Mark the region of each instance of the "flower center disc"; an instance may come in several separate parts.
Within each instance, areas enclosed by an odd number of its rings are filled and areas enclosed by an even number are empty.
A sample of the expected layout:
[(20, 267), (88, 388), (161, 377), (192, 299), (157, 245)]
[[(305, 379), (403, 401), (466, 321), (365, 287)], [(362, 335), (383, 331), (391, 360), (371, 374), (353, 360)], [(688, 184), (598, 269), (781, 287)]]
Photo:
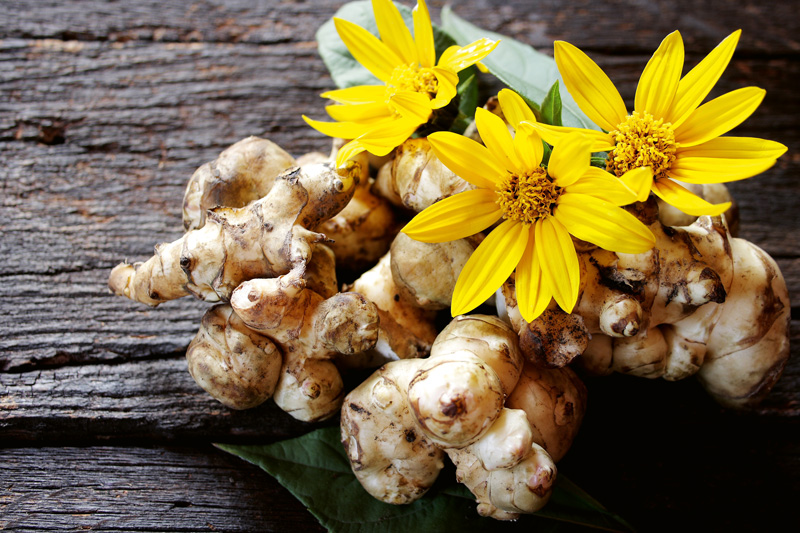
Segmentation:
[(387, 100), (393, 96), (397, 91), (402, 90), (424, 93), (431, 98), (435, 98), (438, 90), (438, 81), (431, 68), (422, 68), (417, 65), (410, 64), (408, 65), (400, 65), (393, 70), (392, 75), (386, 87), (386, 96)]
[(641, 117), (638, 112), (634, 112), (625, 122), (618, 125), (616, 130), (610, 132), (614, 139), (615, 145), (607, 161), (607, 169), (619, 177), (630, 170), (650, 165), (655, 179), (666, 177), (666, 173), (671, 167), (676, 157), (676, 150), (675, 135), (670, 123), (663, 124), (663, 119), (655, 121), (652, 115), (645, 113)]
[(544, 168), (538, 168), (527, 175), (511, 175), (499, 185), (496, 191), (498, 196), (497, 202), (503, 210), (505, 219), (515, 220), (527, 224), (532, 224), (538, 220), (552, 215), (558, 198), (563, 190), (554, 184)]

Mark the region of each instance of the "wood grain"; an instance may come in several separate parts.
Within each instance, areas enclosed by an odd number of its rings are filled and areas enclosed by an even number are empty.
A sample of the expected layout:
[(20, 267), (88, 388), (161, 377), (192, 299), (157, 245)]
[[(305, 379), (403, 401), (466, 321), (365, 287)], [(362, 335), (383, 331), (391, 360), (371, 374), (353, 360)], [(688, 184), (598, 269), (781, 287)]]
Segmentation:
[(324, 531), (304, 507), (271, 478), (254, 466), (205, 445), (194, 447), (153, 448), (134, 447), (46, 448), (22, 448), (0, 449), (0, 531), (158, 531), (162, 532), (197, 531), (247, 532), (252, 531)]
[[(302, 113), (322, 119), (324, 102), (318, 95), (332, 84), (315, 48), (314, 32), (342, 3), (337, 1), (145, 0), (136, 3), (93, 0), (27, 2), (11, 0), (0, 3), (0, 267), (0, 527), (10, 530), (269, 531), (314, 530), (315, 521), (293, 498), (259, 470), (211, 448), (207, 442), (268, 442), (309, 431), (269, 403), (251, 411), (235, 412), (220, 406), (194, 384), (182, 356), (207, 305), (187, 298), (152, 309), (109, 295), (106, 285), (107, 273), (118, 261), (146, 259), (155, 244), (181, 236), (180, 210), (184, 184), (194, 169), (248, 134), (268, 137), (296, 155), (328, 148), (328, 141), (303, 124)], [(798, 423), (800, 419), (800, 302), (793, 305), (792, 358), (773, 392), (758, 409), (736, 415), (714, 406), (694, 380), (672, 383), (617, 376), (590, 382), (591, 406), (578, 440), (559, 468), (642, 531), (672, 531), (689, 523), (710, 530), (758, 531), (798, 517), (788, 496), (800, 490)], [(736, 55), (711, 96), (752, 84), (768, 90), (762, 106), (734, 133), (778, 140), (789, 147), (788, 153), (764, 175), (729, 186), (741, 207), (741, 234), (777, 258), (795, 301), (800, 293), (800, 184), (800, 92), (800, 25), (794, 2), (640, 1), (473, 0), (455, 4), (454, 11), (465, 19), (551, 52), (554, 38), (580, 45), (606, 70), (630, 106), (642, 66), (666, 34), (679, 28), (685, 41), (687, 66), (692, 66), (734, 29), (744, 29)], [(485, 98), (500, 86), (484, 79), (480, 92)], [(432, 1), (434, 18), (444, 2)]]

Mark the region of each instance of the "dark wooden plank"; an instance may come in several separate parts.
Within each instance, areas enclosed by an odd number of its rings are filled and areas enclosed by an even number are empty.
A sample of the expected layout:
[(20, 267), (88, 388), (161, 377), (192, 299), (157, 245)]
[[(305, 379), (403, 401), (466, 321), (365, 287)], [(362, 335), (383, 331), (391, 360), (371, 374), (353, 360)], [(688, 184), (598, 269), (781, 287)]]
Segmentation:
[(144, 360), (114, 365), (103, 364), (70, 366), (19, 373), (0, 373), (0, 431), (5, 445), (14, 442), (88, 442), (103, 440), (151, 439), (155, 440), (200, 438), (204, 441), (223, 438), (277, 440), (303, 433), (317, 426), (297, 421), (279, 410), (271, 400), (256, 409), (235, 411), (220, 404), (198, 386), (189, 374), (184, 357), (170, 359)]
[(11, 531), (158, 531), (162, 532), (195, 531), (324, 531), (304, 507), (273, 479), (260, 470), (234, 457), (206, 445), (193, 448), (129, 448), (107, 447), (77, 448), (32, 448), (0, 449), (0, 529)]
[[(524, 0), (486, 0), (455, 3), (454, 10), (458, 15), (483, 27), (525, 41), (537, 47), (551, 47), (553, 39), (565, 39), (587, 47), (625, 52), (653, 49), (667, 33), (679, 28), (689, 44), (709, 50), (733, 30), (743, 28), (742, 51), (759, 55), (794, 54), (800, 53), (800, 28), (792, 0), (765, 3), (754, 0), (723, 2), (712, 0), (659, 1), (644, 3), (634, 0), (614, 0), (605, 2), (544, 0), (533, 4)], [(320, 21), (330, 17), (343, 2), (328, 0), (315, 1), (251, 2), (244, 0), (205, 0), (193, 2), (145, 0), (133, 6), (120, 6), (97, 0), (81, 0), (77, 2), (41, 1), (33, 11), (24, 0), (9, 0), (0, 5), (0, 34), (7, 37), (72, 39), (123, 42), (134, 40), (228, 42), (265, 44), (312, 39)], [(431, 0), (428, 4), (436, 21), (440, 9), (447, 1)]]

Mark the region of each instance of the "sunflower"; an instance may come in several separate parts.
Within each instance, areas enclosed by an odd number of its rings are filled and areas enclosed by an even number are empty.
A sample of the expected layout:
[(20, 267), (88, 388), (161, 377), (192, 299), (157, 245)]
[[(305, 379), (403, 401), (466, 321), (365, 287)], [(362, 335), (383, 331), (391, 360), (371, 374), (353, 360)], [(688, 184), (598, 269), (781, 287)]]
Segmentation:
[(787, 149), (782, 144), (764, 139), (737, 137), (720, 137), (741, 123), (755, 111), (766, 93), (762, 88), (748, 87), (732, 91), (701, 105), (729, 63), (740, 35), (740, 29), (727, 37), (702, 61), (681, 79), (685, 51), (681, 35), (676, 31), (666, 37), (645, 67), (637, 86), (633, 113), (629, 114), (619, 93), (606, 74), (589, 57), (576, 47), (563, 41), (555, 41), (555, 59), (566, 86), (580, 107), (604, 132), (530, 123), (549, 144), (557, 144), (569, 133), (578, 130), (593, 138), (592, 151), (609, 151), (606, 168), (621, 178), (631, 168), (652, 167), (652, 175), (629, 185), (637, 190), (639, 200), (645, 200), (650, 191), (667, 203), (693, 216), (722, 214), (730, 203), (711, 204), (692, 193), (674, 180), (690, 184), (722, 183), (751, 177), (769, 168)]
[(414, 38), (410, 33), (398, 9), (391, 0), (371, 0), (380, 38), (354, 23), (338, 18), (333, 19), (338, 34), (354, 58), (384, 84), (380, 85), (364, 85), (325, 92), (320, 96), (338, 102), (325, 108), (335, 122), (322, 122), (303, 117), (310, 126), (327, 136), (351, 139), (339, 152), (336, 165), (341, 166), (346, 160), (365, 150), (375, 155), (383, 156), (405, 141), (422, 125), (428, 122), (435, 111), (447, 106), (457, 93), (458, 73), (483, 59), (496, 47), (497, 41), (480, 39), (464, 47), (452, 46), (445, 50), (436, 64), (433, 31), (425, 0), (419, 0), (413, 11)]
[[(437, 132), (428, 137), (434, 152), (444, 165), (477, 188), (460, 193), (440, 201), (415, 216), (402, 231), (414, 239), (426, 242), (442, 242), (459, 239), (486, 229), (502, 219), (499, 225), (489, 233), (467, 262), (457, 281), (451, 306), (453, 316), (469, 312), (490, 297), (516, 269), (517, 300), (523, 317), (530, 322), (543, 312), (553, 297), (562, 309), (570, 313), (578, 298), (580, 279), (579, 259), (570, 235), (609, 250), (627, 253), (640, 253), (653, 248), (655, 240), (650, 230), (636, 218), (618, 206), (633, 202), (636, 195), (623, 182), (604, 170), (590, 166), (592, 139), (580, 133), (567, 134), (553, 151), (547, 169), (541, 166), (544, 148), (540, 135), (528, 128), (518, 128), (513, 138), (502, 118), (486, 110), (477, 108), (475, 122), (484, 145), (451, 132)], [(515, 92), (505, 89), (499, 94), (501, 109), (513, 127), (533, 117), (531, 110)], [(635, 169), (634, 174), (648, 174), (648, 169)]]

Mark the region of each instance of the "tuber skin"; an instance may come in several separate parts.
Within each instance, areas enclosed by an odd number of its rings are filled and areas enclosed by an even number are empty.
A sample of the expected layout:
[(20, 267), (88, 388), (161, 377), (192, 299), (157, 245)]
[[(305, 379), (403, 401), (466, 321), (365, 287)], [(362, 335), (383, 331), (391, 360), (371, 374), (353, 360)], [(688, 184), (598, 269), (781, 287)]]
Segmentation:
[(421, 497), (434, 483), (444, 465), (442, 449), (434, 445), (416, 426), (407, 398), (408, 383), (419, 365), (420, 360), (400, 360), (385, 365), (346, 396), (342, 409), (340, 425), (342, 443), (355, 475), (367, 492), (380, 501), (393, 504), (408, 504)]
[(339, 372), (331, 359), (337, 354), (355, 354), (372, 348), (378, 340), (378, 314), (376, 306), (357, 293), (338, 293), (326, 299), (306, 287), (305, 280), (291, 273), (277, 278), (250, 280), (242, 283), (231, 295), (231, 306), (248, 327), (271, 338), (284, 354), (283, 364), (274, 396), (277, 405), (296, 419), (309, 422), (323, 420), (335, 415), (342, 405), (343, 385)]
[(516, 309), (513, 281), (503, 286), (504, 306), (509, 321), (520, 334), (523, 351), (530, 360), (555, 366), (570, 358), (561, 357), (566, 346), (586, 372), (602, 375), (617, 372), (650, 378), (662, 378), (672, 381), (695, 375), (716, 401), (728, 407), (744, 407), (756, 404), (766, 395), (777, 380), (788, 357), (788, 323), (790, 306), (785, 282), (775, 262), (751, 243), (731, 237), (724, 217), (700, 217), (687, 227), (668, 227), (660, 221), (656, 202), (651, 198), (648, 202), (633, 205), (629, 208), (648, 224), (656, 237), (656, 247), (643, 254), (616, 254), (578, 243), (582, 272), (581, 293), (574, 311), (567, 319), (575, 321), (576, 327), (555, 326), (547, 323), (547, 312), (531, 324), (525, 323)]
[[(381, 257), (387, 253), (391, 244), (401, 227), (389, 201), (382, 197), (374, 194), (371, 190), (373, 182), (369, 174), (369, 153), (363, 152), (354, 157), (353, 161), (357, 162), (361, 171), (358, 184), (350, 201), (342, 211), (322, 224), (319, 230), (331, 240), (330, 245), (336, 255), (340, 266), (346, 266), (349, 270), (360, 272), (374, 265)], [(326, 159), (330, 162), (335, 161), (339, 144), (335, 138), (331, 155)]]
[(179, 240), (157, 246), (155, 255), (146, 262), (132, 265), (123, 263), (113, 269), (109, 278), (109, 287), (114, 293), (152, 306), (190, 294), (210, 302), (227, 301), (235, 288), (243, 281), (259, 277), (273, 277), (293, 271), (297, 277), (301, 277), (310, 258), (313, 244), (324, 241), (326, 236), (315, 231), (321, 223), (342, 210), (352, 196), (358, 174), (357, 164), (338, 172), (325, 165), (312, 165), (307, 167), (290, 169), (276, 178), (274, 185), (265, 197), (243, 208), (217, 208), (209, 212), (207, 222), (202, 228), (188, 232)]
[[(357, 478), (374, 497), (390, 503), (408, 503), (420, 497), (433, 483), (441, 467), (441, 450), (445, 451), (457, 467), (457, 480), (466, 484), (476, 497), (480, 514), (503, 520), (515, 519), (522, 513), (536, 512), (548, 501), (556, 474), (555, 464), (543, 447), (535, 442), (535, 425), (559, 418), (572, 435), (583, 414), (571, 417), (540, 413), (545, 409), (533, 410), (531, 415), (522, 410), (503, 407), (503, 400), (515, 390), (524, 365), (515, 334), (500, 318), (482, 315), (456, 317), (439, 335), (433, 345), (430, 358), (389, 362), (345, 398), (341, 421), (342, 441)], [(548, 395), (557, 394), (547, 386), (540, 389), (525, 387), (521, 395), (539, 395), (546, 388)], [(415, 455), (408, 442), (422, 450)], [(534, 397), (524, 405), (538, 405)], [(553, 380), (553, 388), (560, 387), (560, 381)]]
[(440, 243), (426, 243), (415, 240), (403, 233), (399, 233), (392, 243), (390, 266), (393, 280), (404, 298), (425, 309), (440, 310), (450, 307), (456, 282), (461, 271), (472, 253), (479, 243), (479, 239), (475, 237)]
[(384, 362), (393, 360), (423, 357), (430, 352), (430, 348), (438, 333), (434, 324), (435, 315), (433, 311), (423, 309), (404, 297), (399, 287), (395, 284), (391, 271), (391, 254), (387, 253), (373, 268), (364, 273), (351, 285), (344, 289), (359, 293), (376, 305), (380, 319), (380, 330), (378, 342), (375, 347), (378, 357)]
[[(189, 346), (186, 354), (189, 372), (198, 384), (218, 401), (233, 409), (245, 409), (254, 407), (272, 397), (280, 376), (283, 358), (278, 348), (269, 338), (250, 329), (229, 305), (218, 305), (211, 308), (204, 314), (199, 331)], [(306, 287), (327, 299), (338, 292), (333, 251), (321, 244), (315, 244), (313, 255), (304, 276)]]
[(526, 361), (516, 386), (505, 402), (506, 408), (523, 410), (532, 426), (534, 442), (542, 446), (556, 463), (562, 459), (569, 449), (579, 430), (586, 410), (588, 394), (585, 385), (570, 367), (556, 368), (545, 368)]
[(374, 189), (391, 202), (415, 212), (419, 212), (442, 199), (464, 191), (476, 188), (459, 177), (441, 163), (432, 150), (430, 143), (424, 138), (407, 140), (395, 150), (395, 155), (390, 167), (381, 167)]
[(188, 348), (186, 354), (189, 372), (198, 384), (221, 403), (233, 409), (247, 409), (259, 405), (271, 397), (278, 382), (282, 361), (281, 353), (270, 339), (248, 328), (228, 305), (216, 305), (204, 313), (200, 329)]
[(287, 169), (297, 166), (294, 158), (273, 142), (259, 137), (250, 136), (225, 149), (215, 160), (203, 165), (196, 170), (188, 182), (183, 201), (183, 224), (185, 230), (199, 229), (205, 224), (207, 211), (219, 206), (230, 207), (242, 207), (265, 196), (272, 187), (277, 176)]

